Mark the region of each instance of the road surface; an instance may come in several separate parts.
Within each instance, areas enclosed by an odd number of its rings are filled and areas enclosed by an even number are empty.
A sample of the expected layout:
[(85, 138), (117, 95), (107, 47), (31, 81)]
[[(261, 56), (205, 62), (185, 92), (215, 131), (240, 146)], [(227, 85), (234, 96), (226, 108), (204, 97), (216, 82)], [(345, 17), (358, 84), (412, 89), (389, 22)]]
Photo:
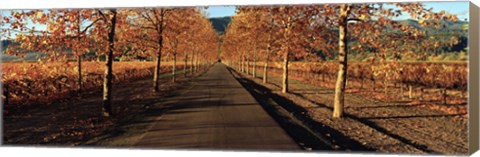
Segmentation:
[(241, 85), (231, 74), (225, 65), (217, 62), (208, 72), (192, 81), (190, 86), (181, 91), (179, 95), (169, 98), (163, 103), (168, 103), (172, 107), (155, 122), (149, 131), (136, 143), (135, 147), (150, 148), (181, 148), (235, 150), (282, 150), (286, 151), (297, 150), (301, 149), (295, 142), (246, 90)]

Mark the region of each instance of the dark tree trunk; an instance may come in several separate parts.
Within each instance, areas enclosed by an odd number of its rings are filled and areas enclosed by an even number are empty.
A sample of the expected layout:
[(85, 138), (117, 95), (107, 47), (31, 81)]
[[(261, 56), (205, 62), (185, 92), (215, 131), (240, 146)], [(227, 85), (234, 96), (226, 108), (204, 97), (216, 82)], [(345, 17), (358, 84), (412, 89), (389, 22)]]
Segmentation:
[(420, 100), (424, 100), (424, 89), (422, 86), (420, 89)]
[[(82, 65), (81, 67), (82, 61), (82, 56), (83, 55), (79, 54), (77, 56), (78, 78), (78, 86), (77, 88), (79, 96), (82, 92), (83, 85), (82, 72)], [(81, 32), (80, 28), (81, 23), (80, 18), (81, 20), (80, 13), (78, 13), (76, 24), (77, 26), (77, 42), (80, 42), (80, 38)], [(79, 51), (78, 48), (77, 51)]]
[(103, 116), (107, 117), (112, 116), (111, 102), (112, 94), (111, 95), (112, 91), (111, 92), (112, 86), (112, 79), (113, 75), (112, 74), (113, 54), (115, 41), (114, 42), (115, 33), (116, 21), (116, 17), (117, 13), (115, 9), (110, 9), (113, 14), (113, 16), (111, 20), (111, 25), (110, 30), (108, 36), (109, 46), (109, 50), (107, 55), (106, 56), (106, 67), (104, 76), (103, 93), (103, 106), (102, 110)]
[(160, 37), (159, 43), (159, 49), (157, 53), (156, 65), (155, 68), (153, 80), (153, 90), (154, 92), (158, 92), (159, 88), (159, 80), (160, 70), (161, 62), (161, 58), (163, 43), (163, 37)]
[(77, 89), (78, 87), (77, 91), (78, 89), (78, 94), (81, 94), (82, 92), (83, 83), (82, 79), (83, 81), (82, 74), (82, 66), (81, 55), (78, 55), (77, 58), (77, 63), (78, 71), (77, 69), (78, 75), (78, 85)]
[(184, 77), (187, 77), (187, 69), (188, 64), (187, 60), (188, 62), (188, 58), (187, 54), (185, 54), (184, 63), (183, 69), (184, 73)]
[(445, 105), (447, 105), (447, 98), (448, 96), (446, 87), (445, 89), (444, 87), (442, 91), (443, 103)]
[[(3, 105), (4, 107), (8, 105), (9, 103), (9, 89), (8, 85), (4, 83), (3, 86), (3, 94), (5, 98), (4, 101)], [(45, 91), (47, 91), (46, 89)]]

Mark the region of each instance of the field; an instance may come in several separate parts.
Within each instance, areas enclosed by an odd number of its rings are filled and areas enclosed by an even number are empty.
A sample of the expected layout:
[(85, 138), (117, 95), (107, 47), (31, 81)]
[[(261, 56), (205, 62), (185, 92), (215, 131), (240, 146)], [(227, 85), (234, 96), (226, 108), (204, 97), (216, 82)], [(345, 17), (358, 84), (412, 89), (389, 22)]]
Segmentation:
[[(434, 108), (456, 114), (466, 114), (468, 97), (467, 90), (468, 74), (467, 63), (463, 62), (439, 63), (441, 62), (414, 62), (400, 63), (390, 62), (382, 64), (377, 63), (355, 62), (351, 62), (347, 74), (347, 85), (346, 89), (347, 93), (356, 93), (376, 100), (385, 102), (392, 101), (408, 101), (413, 105), (422, 104)], [(311, 62), (292, 62), (289, 66), (289, 77), (300, 80), (306, 83), (317, 85), (333, 89), (337, 78), (338, 66), (337, 62), (325, 62), (321, 63)], [(274, 62), (269, 68), (273, 75), (281, 76), (282, 72), (282, 63), (278, 62)], [(264, 63), (259, 62), (257, 65), (257, 75), (263, 72), (263, 68)]]
[[(56, 100), (62, 99), (75, 94), (78, 88), (78, 70), (75, 62), (65, 63), (34, 63), (23, 62), (19, 63), (2, 63), (2, 70), (3, 73), (2, 80), (4, 88), (3, 99), (7, 101), (7, 105), (18, 105), (36, 103), (50, 103)], [(155, 64), (154, 62), (114, 62), (113, 67), (113, 82), (115, 83), (144, 78), (153, 75)], [(100, 88), (103, 82), (103, 78), (105, 67), (103, 62), (84, 62), (82, 65), (82, 84), (84, 89), (88, 91), (96, 88)], [(173, 62), (163, 62), (161, 68), (162, 74), (172, 70)], [(177, 69), (182, 69), (183, 63), (177, 63)]]

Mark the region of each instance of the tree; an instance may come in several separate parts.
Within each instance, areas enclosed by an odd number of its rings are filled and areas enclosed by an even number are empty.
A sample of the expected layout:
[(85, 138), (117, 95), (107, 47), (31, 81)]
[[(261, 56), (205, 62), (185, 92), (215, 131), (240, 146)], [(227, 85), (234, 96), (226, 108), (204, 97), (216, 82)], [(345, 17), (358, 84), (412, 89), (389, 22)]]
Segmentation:
[(97, 42), (101, 47), (105, 46), (105, 71), (103, 79), (103, 100), (102, 113), (104, 117), (109, 117), (113, 115), (111, 104), (112, 98), (112, 80), (113, 76), (112, 71), (113, 62), (115, 49), (116, 44), (115, 39), (116, 28), (119, 22), (123, 22), (123, 20), (117, 20), (123, 18), (118, 18), (118, 14), (117, 9), (113, 9), (103, 10), (98, 9), (97, 11), (98, 15), (101, 20), (101, 22), (96, 23), (96, 28), (95, 32), (94, 37)]
[[(166, 21), (170, 24), (166, 27), (167, 34), (166, 32), (166, 37), (170, 44), (171, 51), (170, 51), (173, 57), (172, 76), (173, 74), (172, 81), (175, 82), (176, 80), (176, 66), (178, 50), (179, 44), (183, 44), (187, 41), (191, 39), (186, 34), (188, 29), (190, 29), (191, 23), (195, 22), (193, 18), (198, 17), (194, 15), (196, 13), (194, 9), (175, 9), (170, 12), (170, 16), (168, 17)], [(187, 66), (186, 62), (186, 58), (184, 58), (185, 62), (185, 66)], [(187, 56), (185, 53), (185, 57)]]
[(143, 42), (142, 45), (156, 51), (155, 56), (156, 64), (154, 72), (153, 81), (153, 91), (156, 92), (159, 90), (159, 80), (160, 70), (162, 55), (164, 44), (164, 32), (167, 25), (166, 21), (172, 9), (170, 8), (144, 8), (142, 9), (136, 9), (135, 12), (137, 19), (134, 23), (134, 27), (135, 26), (144, 30), (140, 33), (139, 40), (136, 42)]
[(280, 39), (283, 43), (280, 48), (280, 52), (282, 56), (283, 64), (282, 87), (282, 93), (288, 93), (288, 73), (289, 57), (298, 57), (306, 55), (304, 44), (304, 36), (306, 29), (308, 25), (308, 20), (311, 15), (309, 13), (308, 8), (300, 6), (279, 6), (271, 10), (272, 17), (274, 20), (274, 25), (281, 27), (280, 32), (282, 32)]
[[(47, 60), (59, 60), (59, 57), (64, 58), (68, 61), (68, 53), (59, 54), (59, 52), (66, 51), (71, 51), (75, 56), (77, 61), (77, 65), (76, 69), (78, 74), (77, 87), (78, 92), (81, 93), (83, 85), (81, 60), (82, 62), (82, 55), (89, 52), (94, 44), (91, 39), (87, 34), (94, 24), (100, 20), (99, 18), (93, 18), (94, 14), (94, 10), (88, 9), (52, 9), (48, 10), (33, 10), (17, 12), (12, 10), (10, 17), (5, 16), (4, 18), (5, 24), (10, 24), (11, 27), (4, 29), (4, 33), (16, 32), (17, 41), (23, 43), (17, 46), (11, 46), (6, 53), (18, 55), (20, 53), (27, 51), (41, 52), (47, 54)], [(44, 29), (36, 29), (35, 26), (42, 26), (47, 27)]]
[[(351, 31), (355, 32), (355, 38), (357, 38), (359, 42), (358, 48), (364, 44), (368, 44), (372, 47), (380, 51), (378, 52), (384, 54), (379, 56), (386, 56), (387, 50), (386, 48), (392, 48), (397, 47), (395, 42), (380, 40), (374, 40), (383, 35), (384, 35), (387, 27), (394, 29), (399, 29), (403, 32), (408, 34), (407, 36), (403, 36), (404, 39), (414, 39), (425, 33), (420, 30), (402, 25), (391, 19), (400, 16), (404, 12), (410, 13), (411, 17), (418, 20), (422, 26), (437, 25), (439, 24), (434, 20), (445, 19), (455, 19), (455, 17), (449, 14), (432, 12), (432, 9), (425, 9), (421, 3), (395, 3), (396, 9), (388, 8), (384, 8), (384, 4), (352, 4), (330, 5), (326, 5), (318, 11), (338, 26), (339, 34), (339, 48), (337, 57), (339, 64), (339, 69), (337, 77), (335, 92), (333, 117), (342, 117), (343, 115), (345, 89), (347, 76), (348, 62), (347, 58), (348, 52), (347, 43), (349, 34), (348, 28), (352, 29)], [(432, 20), (429, 22), (424, 20)]]

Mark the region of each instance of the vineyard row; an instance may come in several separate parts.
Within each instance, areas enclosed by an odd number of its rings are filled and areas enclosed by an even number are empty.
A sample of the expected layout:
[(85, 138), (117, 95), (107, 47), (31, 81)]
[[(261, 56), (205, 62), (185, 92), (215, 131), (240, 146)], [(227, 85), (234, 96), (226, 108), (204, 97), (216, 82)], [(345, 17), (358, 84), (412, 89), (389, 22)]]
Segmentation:
[[(3, 94), (4, 102), (8, 102), (8, 104), (27, 104), (35, 102), (36, 103), (46, 103), (68, 97), (68, 96), (76, 93), (78, 88), (78, 74), (74, 66), (68, 67), (60, 67), (56, 64), (63, 64), (61, 63), (49, 63), (41, 65), (42, 64), (28, 63), (7, 63), (2, 65), (4, 73), (2, 80), (4, 92)], [(155, 64), (154, 62), (118, 62), (113, 65), (113, 82), (115, 83), (127, 81), (153, 76)], [(103, 82), (104, 69), (99, 67), (103, 64), (99, 62), (86, 62), (82, 65), (84, 68), (82, 82), (83, 89), (89, 90), (100, 87)], [(167, 73), (172, 71), (172, 66), (170, 62), (161, 66), (161, 73)], [(177, 64), (176, 67), (177, 71), (184, 68), (184, 64)]]

